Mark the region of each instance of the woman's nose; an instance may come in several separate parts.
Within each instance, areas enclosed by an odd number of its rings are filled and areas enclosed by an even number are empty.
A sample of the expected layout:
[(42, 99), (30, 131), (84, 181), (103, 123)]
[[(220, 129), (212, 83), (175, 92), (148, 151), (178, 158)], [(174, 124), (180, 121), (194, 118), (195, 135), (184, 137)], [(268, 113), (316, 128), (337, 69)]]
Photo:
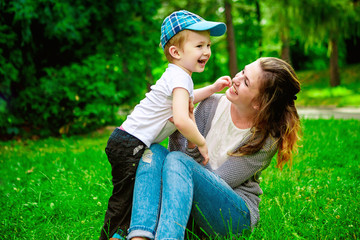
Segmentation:
[(234, 76), (238, 78), (242, 75), (242, 71), (239, 72)]
[(239, 85), (240, 83), (240, 78), (237, 74), (232, 80), (233, 84)]

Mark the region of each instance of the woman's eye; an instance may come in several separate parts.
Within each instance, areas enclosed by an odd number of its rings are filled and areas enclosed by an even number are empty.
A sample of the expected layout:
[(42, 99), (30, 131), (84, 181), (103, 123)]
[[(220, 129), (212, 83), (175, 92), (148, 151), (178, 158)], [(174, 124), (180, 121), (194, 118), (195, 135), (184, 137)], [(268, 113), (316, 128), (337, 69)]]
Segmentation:
[(243, 75), (245, 79), (244, 78), (244, 83), (248, 88), (249, 84), (248, 81), (246, 77), (247, 76), (244, 76), (244, 70), (241, 71), (242, 77)]

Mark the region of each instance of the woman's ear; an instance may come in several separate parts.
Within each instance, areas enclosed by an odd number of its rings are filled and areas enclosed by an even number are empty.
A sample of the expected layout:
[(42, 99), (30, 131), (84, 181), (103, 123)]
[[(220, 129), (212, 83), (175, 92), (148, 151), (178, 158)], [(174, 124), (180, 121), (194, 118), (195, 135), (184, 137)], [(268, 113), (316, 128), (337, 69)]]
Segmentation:
[(169, 51), (170, 55), (175, 59), (179, 60), (181, 58), (180, 49), (179, 51), (178, 47), (174, 46), (170, 46)]
[(260, 109), (260, 105), (257, 101), (253, 101), (252, 104), (253, 109), (257, 111)]

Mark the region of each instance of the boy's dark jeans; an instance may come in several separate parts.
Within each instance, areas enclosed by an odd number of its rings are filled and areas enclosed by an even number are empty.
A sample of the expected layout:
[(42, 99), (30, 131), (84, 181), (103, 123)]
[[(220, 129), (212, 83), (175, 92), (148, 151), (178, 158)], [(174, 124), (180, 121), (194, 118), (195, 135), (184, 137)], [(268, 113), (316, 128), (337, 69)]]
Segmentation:
[(112, 168), (112, 175), (113, 191), (108, 203), (108, 208), (105, 215), (104, 223), (99, 240), (106, 240), (112, 237), (119, 228), (126, 233), (130, 223), (132, 201), (136, 170), (140, 159), (146, 147), (144, 143), (135, 137), (122, 130), (116, 128), (109, 138), (107, 145), (105, 149), (107, 156)]

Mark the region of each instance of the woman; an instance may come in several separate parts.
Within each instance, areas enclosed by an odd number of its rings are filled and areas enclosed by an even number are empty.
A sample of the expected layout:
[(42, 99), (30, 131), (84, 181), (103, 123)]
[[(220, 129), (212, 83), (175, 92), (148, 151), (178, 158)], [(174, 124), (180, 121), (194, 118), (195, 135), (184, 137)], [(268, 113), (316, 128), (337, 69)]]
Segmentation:
[(241, 234), (243, 230), (252, 228), (259, 220), (259, 204), (262, 191), (259, 185), (259, 178), (261, 171), (268, 167), (273, 157), (277, 151), (277, 167), (282, 168), (287, 161), (291, 163), (292, 153), (296, 148), (300, 126), (299, 118), (294, 102), (296, 95), (300, 90), (300, 84), (292, 67), (282, 60), (275, 58), (261, 58), (248, 65), (232, 79), (233, 84), (224, 95), (214, 95), (199, 104), (195, 113), (195, 120), (200, 131), (204, 136), (208, 145), (210, 161), (205, 167), (196, 162), (202, 157), (196, 148), (178, 133), (171, 135), (169, 147), (171, 152), (158, 145), (154, 145), (144, 153), (137, 171), (134, 194), (133, 207), (128, 239), (184, 239), (186, 226), (191, 213), (196, 223), (209, 235)]

